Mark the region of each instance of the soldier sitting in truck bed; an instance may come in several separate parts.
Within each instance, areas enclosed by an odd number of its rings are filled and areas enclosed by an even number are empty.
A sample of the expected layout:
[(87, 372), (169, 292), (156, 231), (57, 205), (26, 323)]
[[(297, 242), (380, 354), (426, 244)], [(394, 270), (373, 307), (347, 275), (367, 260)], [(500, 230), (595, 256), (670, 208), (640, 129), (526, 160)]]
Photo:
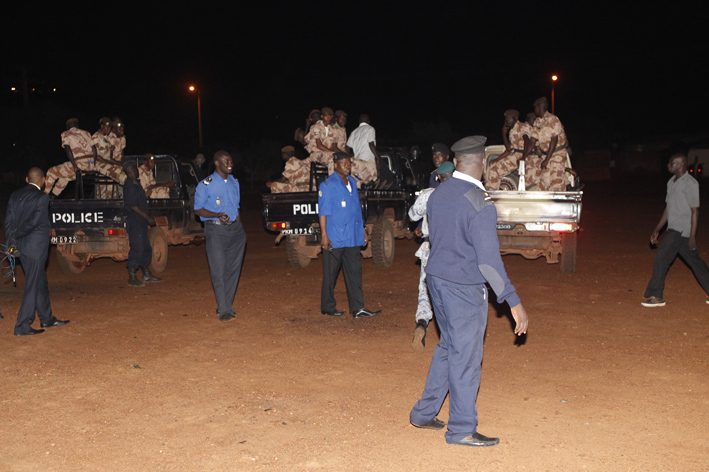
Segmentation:
[(170, 188), (175, 186), (175, 181), (171, 180), (157, 184), (154, 175), (154, 170), (156, 163), (155, 156), (152, 154), (145, 154), (145, 161), (138, 169), (140, 182), (148, 198), (157, 199), (161, 199), (170, 198)]
[(310, 159), (301, 160), (295, 156), (295, 150), (293, 146), (287, 146), (281, 149), (281, 153), (282, 158), (285, 163), (285, 167), (280, 178), (272, 182), (267, 182), (266, 186), (270, 188), (272, 193), (300, 192), (309, 191)]

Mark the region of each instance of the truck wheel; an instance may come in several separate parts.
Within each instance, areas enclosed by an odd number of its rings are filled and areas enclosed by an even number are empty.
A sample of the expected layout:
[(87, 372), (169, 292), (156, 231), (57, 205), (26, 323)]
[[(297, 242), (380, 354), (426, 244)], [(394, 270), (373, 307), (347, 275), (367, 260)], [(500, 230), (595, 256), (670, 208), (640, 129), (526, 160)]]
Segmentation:
[(79, 262), (70, 260), (64, 257), (64, 256), (58, 247), (56, 250), (56, 257), (59, 268), (62, 273), (69, 275), (76, 275), (81, 274), (85, 269), (87, 265), (83, 262)]
[(395, 244), (395, 238), (393, 225), (391, 219), (386, 218), (378, 221), (374, 224), (370, 238), (370, 244), (372, 244), (372, 256), (374, 264), (377, 268), (387, 268), (391, 266), (394, 260)]
[(158, 228), (155, 228), (149, 231), (149, 239), (152, 249), (152, 260), (149, 267), (152, 272), (159, 273), (163, 272), (166, 267), (168, 259), (168, 245), (167, 240), (162, 230)]
[(286, 250), (288, 261), (290, 266), (296, 268), (305, 268), (310, 264), (311, 258), (301, 250), (305, 245), (305, 237), (291, 235), (286, 238)]
[(560, 261), (560, 268), (562, 273), (567, 274), (574, 274), (576, 267), (577, 239), (577, 231), (572, 233), (568, 233), (562, 234), (562, 249)]

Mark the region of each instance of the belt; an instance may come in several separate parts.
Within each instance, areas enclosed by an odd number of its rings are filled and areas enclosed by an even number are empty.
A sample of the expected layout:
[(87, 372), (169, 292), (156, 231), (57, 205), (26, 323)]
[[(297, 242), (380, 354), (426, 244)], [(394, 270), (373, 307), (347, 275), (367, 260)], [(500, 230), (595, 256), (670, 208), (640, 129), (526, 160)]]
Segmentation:
[(224, 222), (220, 220), (205, 220), (204, 223), (207, 224), (217, 225), (228, 226), (234, 224), (237, 220), (232, 221)]

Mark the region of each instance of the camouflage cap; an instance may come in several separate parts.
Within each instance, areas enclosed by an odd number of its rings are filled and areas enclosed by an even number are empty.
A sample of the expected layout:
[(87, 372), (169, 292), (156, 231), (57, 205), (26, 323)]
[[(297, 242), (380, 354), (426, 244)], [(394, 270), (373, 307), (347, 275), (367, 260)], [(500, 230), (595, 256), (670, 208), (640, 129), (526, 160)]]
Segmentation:
[(328, 107), (324, 107), (323, 109), (322, 107), (321, 115), (326, 116), (326, 115), (333, 116), (333, 114), (334, 114), (332, 109)]
[(289, 145), (284, 147), (281, 150), (281, 152), (286, 153), (291, 153), (295, 151), (295, 148), (292, 146)]
[(518, 118), (519, 116), (519, 111), (514, 109), (509, 109), (504, 112), (504, 116), (509, 117)]
[(340, 116), (344, 116), (346, 117), (348, 116), (347, 113), (342, 110), (336, 110), (334, 116), (336, 117)]
[(543, 103), (548, 103), (547, 98), (544, 96), (539, 98), (532, 104), (535, 106), (539, 105)]
[(336, 161), (341, 160), (346, 158), (350, 158), (353, 157), (349, 154), (344, 152), (338, 151), (333, 154), (333, 161)]
[(436, 169), (436, 173), (440, 175), (443, 174), (451, 174), (455, 171), (455, 167), (453, 163), (450, 161), (445, 161)]
[(485, 144), (487, 139), (485, 136), (469, 136), (458, 141), (451, 146), (451, 150), (457, 155), (476, 154), (483, 153), (485, 148)]

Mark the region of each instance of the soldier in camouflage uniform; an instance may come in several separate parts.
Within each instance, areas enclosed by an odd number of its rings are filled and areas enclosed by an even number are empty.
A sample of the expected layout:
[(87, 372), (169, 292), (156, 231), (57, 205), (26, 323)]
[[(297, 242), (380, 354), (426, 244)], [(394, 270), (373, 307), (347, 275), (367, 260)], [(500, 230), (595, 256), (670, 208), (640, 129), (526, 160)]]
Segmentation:
[(562, 124), (556, 116), (548, 112), (548, 103), (546, 97), (541, 97), (534, 102), (534, 108), (537, 118), (534, 124), (534, 135), (530, 141), (531, 150), (538, 144), (544, 158), (541, 162), (541, 180), (539, 186), (541, 191), (566, 191), (565, 163), (568, 145), (568, 141)]
[(519, 121), (519, 112), (516, 110), (508, 110), (504, 113), (505, 121), (502, 130), (503, 139), (506, 149), (499, 157), (490, 162), (486, 177), (485, 189), (490, 190), (498, 190), (502, 178), (510, 174), (516, 170), (518, 166), (518, 161), (525, 158), (524, 153), (528, 146), (527, 144), (533, 133), (533, 128), (526, 123)]
[(124, 136), (124, 125), (119, 118), (114, 118), (112, 122), (112, 129), (107, 138), (110, 148), (110, 158), (107, 163), (103, 163), (96, 168), (100, 173), (123, 185), (126, 179), (126, 175), (122, 167), (122, 163), (124, 155), (124, 150), (126, 146), (126, 140)]
[[(97, 154), (98, 158), (94, 168), (101, 174), (111, 178), (122, 185), (126, 178), (121, 166), (121, 163), (113, 159), (113, 154), (109, 137), (112, 130), (112, 122), (110, 118), (104, 117), (100, 119), (100, 127), (98, 131), (92, 135), (92, 140), (97, 149)], [(103, 199), (110, 198), (121, 198), (117, 187), (110, 185), (105, 185), (101, 187), (98, 197)]]
[(94, 163), (98, 158), (96, 146), (93, 143), (91, 135), (86, 131), (78, 129), (79, 122), (77, 118), (72, 118), (66, 121), (67, 130), (61, 134), (62, 144), (68, 159), (65, 163), (53, 167), (48, 170), (46, 176), (46, 180), (45, 193), (49, 194), (50, 190), (54, 196), (58, 196), (66, 187), (69, 181), (76, 179), (76, 172), (83, 171), (94, 171)]
[(301, 192), (308, 191), (309, 187), (310, 170), (309, 159), (301, 160), (295, 156), (295, 150), (293, 146), (287, 146), (281, 149), (282, 154), (282, 158), (285, 162), (285, 167), (281, 177), (277, 180), (273, 182), (267, 182), (267, 186), (270, 188), (272, 193)]
[(347, 121), (347, 114), (341, 110), (337, 110), (335, 113), (335, 123), (333, 126), (333, 131), (335, 135), (333, 142), (339, 151), (343, 152), (347, 152), (346, 142), (347, 140), (347, 133), (345, 128)]
[(318, 162), (328, 166), (328, 175), (334, 171), (333, 154), (337, 149), (334, 143), (335, 135), (331, 123), (334, 114), (331, 108), (325, 106), (321, 112), (321, 120), (311, 127), (309, 133), (305, 136), (306, 148), (310, 154), (310, 162)]
[(144, 163), (138, 167), (138, 175), (141, 185), (145, 192), (147, 198), (156, 199), (163, 199), (170, 198), (170, 188), (176, 184), (174, 180), (167, 181), (163, 183), (157, 184), (153, 172), (156, 164), (155, 155), (146, 153)]

